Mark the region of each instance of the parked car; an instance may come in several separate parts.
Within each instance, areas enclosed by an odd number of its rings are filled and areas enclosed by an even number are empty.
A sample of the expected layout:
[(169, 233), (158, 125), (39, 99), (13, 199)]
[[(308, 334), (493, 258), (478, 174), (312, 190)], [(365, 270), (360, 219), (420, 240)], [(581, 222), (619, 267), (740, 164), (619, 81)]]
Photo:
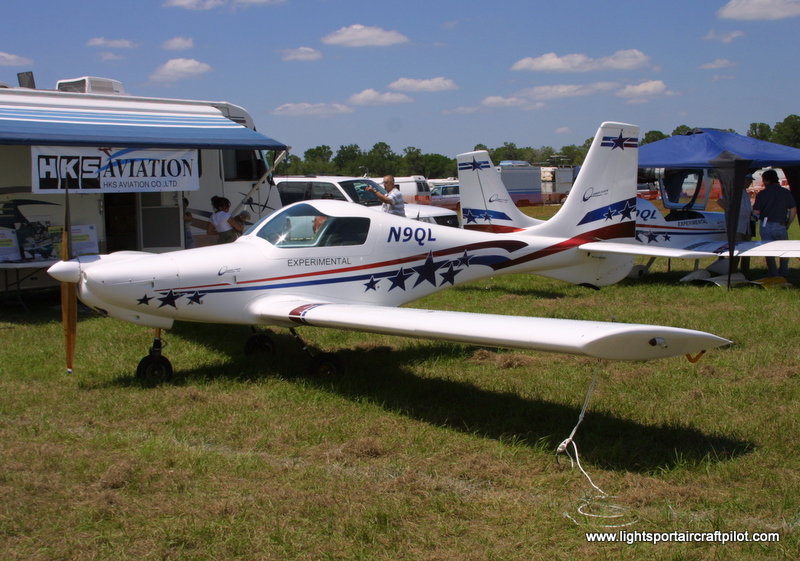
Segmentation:
[[(385, 194), (385, 190), (374, 181), (368, 178), (333, 176), (285, 176), (275, 178), (277, 188), (284, 206), (299, 201), (329, 198), (357, 203), (381, 211), (382, 203), (374, 194), (366, 190), (368, 185)], [(405, 203), (406, 216), (416, 220), (449, 226), (460, 227), (457, 213), (449, 209), (426, 205)]]
[(458, 184), (447, 185), (435, 186), (431, 188), (431, 205), (450, 209), (455, 211), (458, 213), (460, 210), (460, 193)]

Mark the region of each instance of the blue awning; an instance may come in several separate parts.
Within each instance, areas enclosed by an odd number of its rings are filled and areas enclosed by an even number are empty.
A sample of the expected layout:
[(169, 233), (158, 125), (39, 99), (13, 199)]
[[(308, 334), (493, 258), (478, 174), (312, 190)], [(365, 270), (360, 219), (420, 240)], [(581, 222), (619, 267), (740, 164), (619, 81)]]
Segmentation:
[(144, 98), (78, 95), (50, 92), (7, 90), (0, 89), (0, 144), (28, 145), (153, 148), (243, 149), (284, 150), (288, 147), (284, 144), (230, 120), (212, 105), (195, 102), (166, 102)]

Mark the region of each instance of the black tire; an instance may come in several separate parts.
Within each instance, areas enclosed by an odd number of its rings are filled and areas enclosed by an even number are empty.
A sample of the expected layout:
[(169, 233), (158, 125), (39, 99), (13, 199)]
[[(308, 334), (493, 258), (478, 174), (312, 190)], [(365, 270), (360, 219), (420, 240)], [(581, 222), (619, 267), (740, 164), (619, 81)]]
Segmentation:
[(256, 333), (249, 338), (245, 344), (244, 351), (246, 355), (268, 354), (274, 352), (276, 348), (275, 344), (271, 337), (265, 333)]
[(137, 367), (136, 377), (144, 384), (148, 386), (154, 386), (162, 384), (169, 381), (173, 375), (173, 368), (170, 362), (166, 357), (149, 355), (143, 358), (139, 363)]
[(310, 371), (311, 376), (317, 378), (331, 378), (339, 376), (343, 373), (343, 366), (341, 362), (334, 354), (328, 353), (320, 353), (314, 357)]

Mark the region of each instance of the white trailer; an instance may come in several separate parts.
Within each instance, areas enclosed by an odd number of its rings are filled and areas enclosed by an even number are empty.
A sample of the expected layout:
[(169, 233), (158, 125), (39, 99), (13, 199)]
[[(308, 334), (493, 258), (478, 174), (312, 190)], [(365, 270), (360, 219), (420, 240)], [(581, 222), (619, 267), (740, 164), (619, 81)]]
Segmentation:
[[(0, 268), (14, 269), (15, 275), (4, 271), (2, 290), (7, 291), (47, 284), (47, 275), (33, 275), (18, 263), (29, 261), (33, 271), (55, 256), (39, 250), (29, 253), (22, 246), (14, 260), (14, 244), (22, 244), (15, 234), (27, 225), (63, 227), (67, 198), (73, 227), (82, 226), (95, 240), (95, 251), (106, 253), (122, 250), (162, 252), (185, 248), (188, 230), (197, 246), (214, 243), (204, 230), (212, 210), (210, 199), (216, 195), (230, 199), (234, 214), (246, 209), (253, 222), (280, 207), (279, 197), (269, 181), (272, 169), (286, 154), (287, 146), (255, 131), (253, 121), (245, 109), (227, 102), (181, 100), (92, 93), (92, 78), (69, 81), (69, 91), (0, 87)], [(85, 80), (84, 93), (74, 93), (81, 80)]]
[(573, 181), (573, 168), (561, 167), (549, 167), (541, 167), (542, 193), (542, 200), (543, 204), (560, 204), (564, 202), (571, 189)]

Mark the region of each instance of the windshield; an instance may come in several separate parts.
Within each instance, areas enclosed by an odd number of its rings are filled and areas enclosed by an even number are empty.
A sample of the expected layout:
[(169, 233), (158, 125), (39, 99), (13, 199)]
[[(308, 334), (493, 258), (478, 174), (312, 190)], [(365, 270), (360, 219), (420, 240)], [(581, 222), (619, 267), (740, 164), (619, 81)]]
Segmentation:
[(382, 186), (369, 179), (363, 178), (341, 181), (340, 184), (353, 201), (366, 206), (375, 206), (383, 204), (374, 194), (365, 190), (369, 185), (382, 194), (387, 195)]
[(255, 225), (247, 233), (255, 232), (257, 236), (277, 247), (308, 247), (362, 245), (366, 242), (371, 221), (364, 217), (330, 217), (309, 204), (296, 204), (274, 214)]

